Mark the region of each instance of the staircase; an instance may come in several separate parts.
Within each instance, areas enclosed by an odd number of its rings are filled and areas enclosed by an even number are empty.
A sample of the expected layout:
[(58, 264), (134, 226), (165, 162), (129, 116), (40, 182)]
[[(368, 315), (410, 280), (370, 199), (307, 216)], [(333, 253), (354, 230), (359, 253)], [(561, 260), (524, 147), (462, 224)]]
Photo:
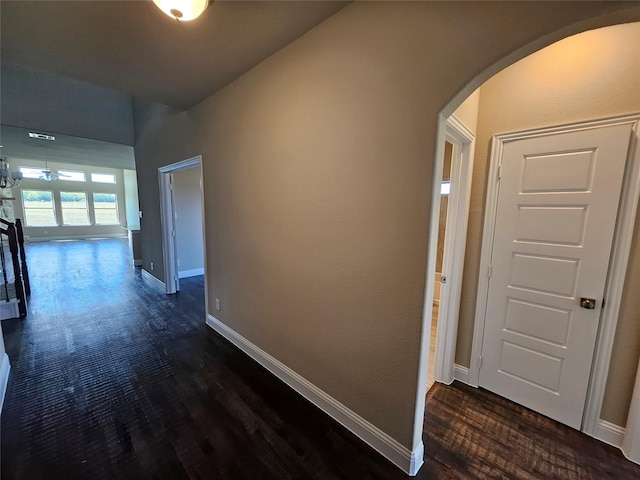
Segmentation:
[(0, 218), (0, 320), (25, 317), (27, 313), (27, 299), (30, 294), (30, 288), (29, 277), (24, 246), (24, 238), (21, 220), (17, 219), (13, 222)]

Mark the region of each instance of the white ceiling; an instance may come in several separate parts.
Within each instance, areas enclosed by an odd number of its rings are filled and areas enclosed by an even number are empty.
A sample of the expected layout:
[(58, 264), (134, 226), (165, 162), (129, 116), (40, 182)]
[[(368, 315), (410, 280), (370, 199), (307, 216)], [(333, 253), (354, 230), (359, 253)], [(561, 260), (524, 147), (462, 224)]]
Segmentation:
[(215, 0), (201, 17), (191, 22), (179, 23), (163, 14), (150, 0), (140, 1), (4, 1), (0, 2), (2, 61), (15, 63), (39, 70), (104, 86), (179, 108), (189, 108), (212, 94), (346, 5), (346, 1), (263, 1)]

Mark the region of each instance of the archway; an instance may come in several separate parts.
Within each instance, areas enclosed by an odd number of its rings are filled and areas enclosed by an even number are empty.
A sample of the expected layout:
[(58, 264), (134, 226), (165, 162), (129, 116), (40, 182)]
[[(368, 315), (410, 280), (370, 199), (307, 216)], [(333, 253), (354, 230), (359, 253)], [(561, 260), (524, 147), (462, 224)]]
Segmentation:
[[(440, 135), (436, 157), (433, 187), (435, 191), (437, 185), (439, 185), (442, 166), (442, 150), (444, 146), (444, 142), (442, 139), (444, 122), (448, 115), (461, 103), (453, 99), (442, 111), (440, 121)], [(437, 213), (439, 209), (438, 200), (434, 194), (433, 199), (431, 221), (432, 219), (431, 232), (437, 232), (437, 225), (439, 217)], [(427, 285), (427, 293), (425, 296), (425, 313), (427, 312), (427, 305), (430, 305), (431, 299), (429, 298), (430, 290), (429, 292), (430, 285)], [(479, 85), (477, 79), (465, 88), (465, 91), (468, 91)], [(433, 259), (431, 255), (434, 247), (433, 242), (433, 235), (431, 235), (430, 252), (429, 264)], [(487, 80), (493, 76), (495, 72), (490, 73), (484, 72), (482, 76)], [(628, 430), (625, 440), (627, 443), (627, 439), (634, 435), (634, 431)], [(581, 31), (594, 30), (591, 26), (585, 27)], [(426, 314), (425, 315), (425, 322), (430, 322)], [(486, 145), (476, 147), (486, 149)], [(430, 281), (429, 276), (427, 276), (427, 284)], [(510, 64), (516, 62), (511, 60)], [(505, 68), (504, 64), (501, 68)], [(564, 35), (565, 38), (569, 35)], [(484, 77), (486, 73), (487, 77)]]

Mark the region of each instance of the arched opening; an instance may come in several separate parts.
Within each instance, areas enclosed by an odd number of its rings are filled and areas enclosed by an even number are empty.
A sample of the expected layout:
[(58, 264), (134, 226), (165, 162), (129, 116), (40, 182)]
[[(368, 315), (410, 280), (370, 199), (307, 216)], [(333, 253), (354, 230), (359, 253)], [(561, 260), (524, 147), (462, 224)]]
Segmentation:
[[(477, 163), (474, 170), (470, 231), (467, 237), (465, 268), (460, 325), (457, 337), (460, 342), (455, 361), (471, 360), (469, 338), (464, 335), (474, 323), (467, 318), (475, 303), (474, 281), (478, 278), (480, 265), (478, 256), (482, 218), (484, 214), (484, 198), (486, 194), (489, 144), (492, 135), (506, 131), (521, 128), (556, 124), (585, 119), (624, 114), (640, 110), (634, 90), (634, 81), (637, 88), (636, 72), (640, 66), (633, 49), (640, 34), (639, 24), (629, 24), (589, 31), (558, 42), (507, 68), (484, 83), (480, 89), (481, 103), (478, 114), (476, 157)], [(637, 363), (634, 346), (623, 345), (619, 331), (617, 356), (623, 356), (626, 360), (621, 373), (613, 377), (609, 387), (618, 391), (605, 397), (604, 413), (619, 423), (626, 421), (626, 412), (629, 406)], [(623, 298), (621, 316), (630, 310), (632, 285), (635, 280), (632, 266), (627, 277), (630, 284), (625, 289), (627, 293)], [(438, 147), (438, 160), (434, 185), (440, 181), (444, 144), (442, 130)], [(616, 384), (618, 376), (624, 376), (627, 388), (620, 396)], [(438, 199), (435, 193), (432, 219), (437, 221), (439, 216), (435, 214)], [(603, 437), (597, 430), (582, 428), (588, 433), (599, 438)], [(632, 318), (619, 326), (623, 329), (631, 329)], [(560, 109), (558, 102), (559, 97), (565, 100)], [(447, 118), (441, 117), (441, 130)], [(614, 397), (624, 399), (615, 405)], [(500, 109), (505, 114), (498, 121)], [(615, 371), (615, 362), (609, 371)], [(619, 69), (612, 69), (611, 65), (617, 65)], [(572, 97), (571, 90), (578, 90)], [(482, 99), (483, 88), (487, 92)]]
[[(628, 24), (591, 31), (560, 41), (508, 67), (485, 81), (480, 89), (481, 101), (476, 139), (476, 164), (471, 202), (475, 206), (471, 215), (465, 262), (465, 286), (463, 286), (460, 328), (455, 330), (460, 343), (455, 362), (469, 360), (471, 367), (476, 368), (477, 359), (471, 355), (469, 329), (468, 317), (475, 307), (474, 283), (478, 278), (480, 269), (479, 256), (487, 181), (488, 157), (491, 137), (497, 133), (638, 112), (640, 107), (637, 97), (637, 77), (633, 73), (640, 67), (634, 47), (639, 33), (638, 24)], [(635, 346), (628, 347), (628, 336), (623, 333), (633, 322), (631, 302), (635, 269), (630, 265), (620, 316), (628, 320), (619, 325), (615, 350), (617, 366), (612, 366), (599, 373), (607, 377), (607, 372), (618, 372), (607, 382), (607, 394), (603, 405), (604, 421), (618, 425), (626, 420), (638, 361)], [(452, 110), (461, 104), (454, 99), (442, 111), (433, 190), (440, 183), (444, 146), (444, 125)], [(439, 199), (434, 192), (433, 197), (431, 231), (437, 232)], [(610, 438), (587, 426), (583, 431), (611, 443)], [(504, 108), (508, 111), (499, 122), (496, 112)], [(429, 303), (425, 302), (425, 324), (430, 321), (428, 310)], [(615, 101), (606, 95), (618, 96), (621, 89), (627, 91)], [(430, 253), (433, 253), (434, 234), (432, 233)], [(628, 430), (626, 437), (632, 437), (635, 433)], [(620, 384), (627, 386), (620, 395)], [(616, 70), (610, 67), (614, 64), (623, 70)], [(566, 103), (553, 101), (561, 97)], [(622, 399), (616, 406), (614, 398)], [(482, 88), (488, 93), (482, 98)], [(627, 360), (621, 363), (620, 354)], [(426, 298), (431, 293), (428, 285)], [(625, 373), (619, 373), (621, 364)], [(631, 419), (636, 418), (632, 408)], [(567, 94), (573, 89), (574, 96)], [(432, 282), (427, 274), (427, 283)], [(621, 435), (617, 440), (620, 447)]]

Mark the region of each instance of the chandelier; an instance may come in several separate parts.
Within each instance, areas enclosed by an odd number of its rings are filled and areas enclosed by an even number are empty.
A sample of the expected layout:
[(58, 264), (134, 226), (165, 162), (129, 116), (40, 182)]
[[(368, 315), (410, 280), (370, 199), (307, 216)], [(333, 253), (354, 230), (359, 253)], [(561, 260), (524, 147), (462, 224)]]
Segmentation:
[(6, 157), (0, 157), (0, 189), (18, 187), (21, 183), (23, 176), (21, 172), (10, 172), (10, 167)]

